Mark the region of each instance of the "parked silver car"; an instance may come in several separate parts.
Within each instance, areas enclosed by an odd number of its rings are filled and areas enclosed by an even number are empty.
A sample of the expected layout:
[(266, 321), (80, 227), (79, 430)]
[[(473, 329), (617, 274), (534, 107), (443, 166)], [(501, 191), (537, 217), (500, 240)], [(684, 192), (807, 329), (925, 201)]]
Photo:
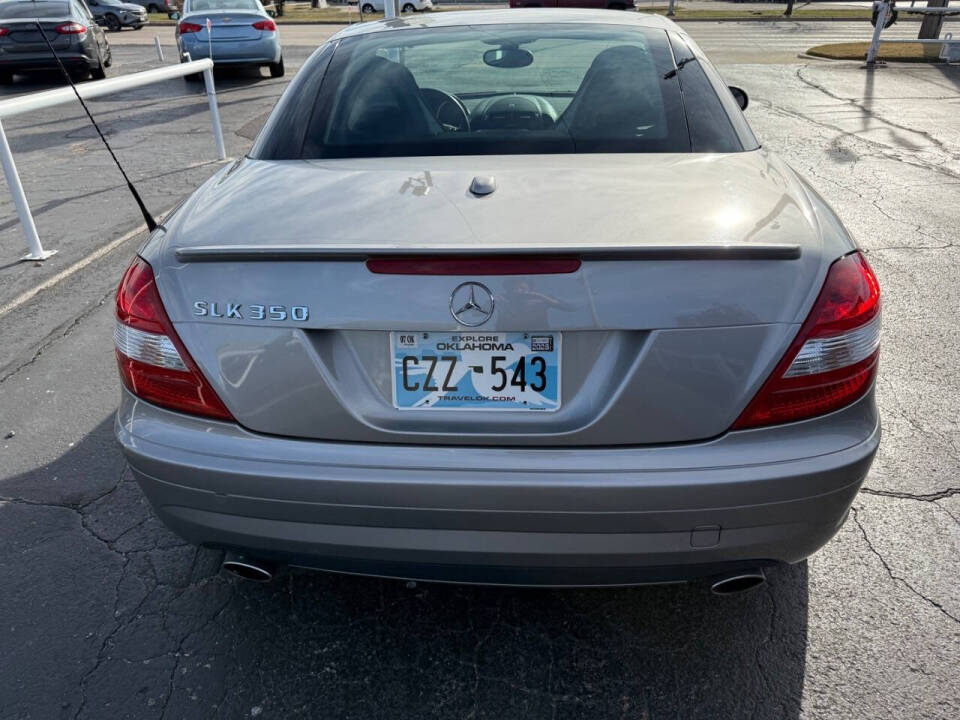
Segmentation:
[(718, 592), (742, 589), (762, 581), (764, 567), (803, 560), (841, 527), (880, 441), (873, 389), (879, 355), (880, 293), (875, 275), (831, 209), (804, 180), (756, 140), (731, 92), (686, 32), (664, 18), (628, 13), (506, 10), (435, 15), (351, 26), (318, 49), (290, 84), (248, 155), (216, 174), (177, 210), (143, 247), (119, 286), (115, 340), (124, 388), (115, 430), (137, 478), (163, 522), (192, 542), (230, 550), (229, 566), (250, 576), (268, 577), (271, 562), (395, 577), (506, 584), (607, 585), (713, 577)]

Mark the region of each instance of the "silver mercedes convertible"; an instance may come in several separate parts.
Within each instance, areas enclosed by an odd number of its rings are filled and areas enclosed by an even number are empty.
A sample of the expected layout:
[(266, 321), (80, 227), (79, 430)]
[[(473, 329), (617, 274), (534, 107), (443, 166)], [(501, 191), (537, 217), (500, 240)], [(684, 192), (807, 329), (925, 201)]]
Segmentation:
[(117, 293), (115, 342), (123, 389), (115, 430), (135, 475), (161, 520), (188, 541), (225, 550), (225, 567), (245, 577), (268, 579), (277, 564), (423, 580), (551, 586), (617, 585), (707, 578), (718, 593), (759, 585), (769, 568), (809, 557), (838, 531), (878, 448), (880, 429), (873, 388), (878, 366), (881, 297), (876, 276), (835, 214), (806, 182), (756, 140), (743, 116), (746, 94), (727, 85), (686, 32), (662, 17), (600, 11), (449, 12), (350, 26), (317, 49), (292, 81), (248, 154), (212, 177), (156, 229), (128, 269)]

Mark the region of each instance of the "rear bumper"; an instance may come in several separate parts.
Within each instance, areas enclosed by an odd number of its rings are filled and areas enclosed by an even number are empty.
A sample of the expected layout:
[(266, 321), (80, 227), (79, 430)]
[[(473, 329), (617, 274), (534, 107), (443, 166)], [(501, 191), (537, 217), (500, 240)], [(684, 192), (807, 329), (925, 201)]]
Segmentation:
[[(278, 36), (275, 33), (273, 37), (267, 37), (256, 40), (231, 42), (225, 41), (212, 43), (213, 59), (215, 65), (267, 64), (279, 62), (282, 52)], [(189, 40), (190, 34), (181, 37), (181, 56), (188, 52), (192, 60), (196, 60), (210, 57), (210, 48), (207, 42)]]
[(826, 543), (841, 525), (878, 448), (880, 429), (873, 394), (839, 412), (804, 423), (728, 434), (710, 442), (663, 447), (565, 449), (393, 446), (305, 441), (257, 435), (231, 424), (204, 421), (155, 408), (124, 392), (115, 430), (135, 475), (160, 518), (179, 535), (194, 543), (239, 550), (283, 562), (323, 569), (419, 579), (531, 585), (606, 585), (690, 579), (737, 567), (801, 561)]
[[(56, 59), (49, 52), (44, 54), (16, 54), (8, 53), (0, 54), (0, 70), (10, 72), (49, 71), (59, 69)], [(99, 61), (95, 53), (89, 56), (83, 53), (74, 52), (68, 53), (58, 52), (60, 59), (68, 69), (92, 69), (98, 67)]]

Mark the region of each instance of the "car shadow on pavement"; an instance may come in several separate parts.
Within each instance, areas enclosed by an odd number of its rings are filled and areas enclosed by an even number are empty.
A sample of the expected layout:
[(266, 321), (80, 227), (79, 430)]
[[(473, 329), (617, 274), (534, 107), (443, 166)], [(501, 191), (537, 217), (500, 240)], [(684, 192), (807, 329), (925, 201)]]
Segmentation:
[(800, 714), (807, 638), (807, 563), (770, 571), (768, 585), (741, 595), (714, 598), (702, 584), (615, 589), (551, 590), (420, 584), (288, 569), (266, 586), (235, 580), (220, 573), (221, 553), (184, 544), (157, 521), (113, 443), (110, 417), (53, 463), (0, 481), (0, 578), (0, 614), (7, 624), (7, 647), (14, 650), (0, 669), (0, 693), (12, 715), (99, 717), (288, 717), (299, 713), (317, 717), (472, 718), (609, 717), (797, 718)]

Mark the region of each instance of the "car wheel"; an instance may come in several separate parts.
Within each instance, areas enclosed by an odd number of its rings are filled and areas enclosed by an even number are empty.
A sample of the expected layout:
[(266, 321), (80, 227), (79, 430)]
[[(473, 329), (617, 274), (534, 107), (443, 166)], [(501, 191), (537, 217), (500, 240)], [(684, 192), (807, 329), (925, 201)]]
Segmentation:
[(116, 15), (110, 14), (105, 14), (104, 21), (108, 30), (112, 32), (120, 31), (122, 27), (120, 22)]
[(104, 63), (102, 57), (98, 63), (97, 67), (91, 69), (90, 73), (93, 80), (102, 80), (106, 78), (106, 71)]
[(362, 5), (361, 11), (366, 14), (371, 14), (375, 12), (375, 9), (373, 5), (369, 3), (364, 3), (366, 4)]
[(403, 13), (411, 13), (416, 11), (416, 7), (410, 3), (406, 3), (402, 6), (401, 11)]
[(269, 66), (270, 76), (273, 78), (278, 78), (283, 77), (285, 71), (284, 68), (284, 64), (282, 55), (278, 63), (271, 63)]

